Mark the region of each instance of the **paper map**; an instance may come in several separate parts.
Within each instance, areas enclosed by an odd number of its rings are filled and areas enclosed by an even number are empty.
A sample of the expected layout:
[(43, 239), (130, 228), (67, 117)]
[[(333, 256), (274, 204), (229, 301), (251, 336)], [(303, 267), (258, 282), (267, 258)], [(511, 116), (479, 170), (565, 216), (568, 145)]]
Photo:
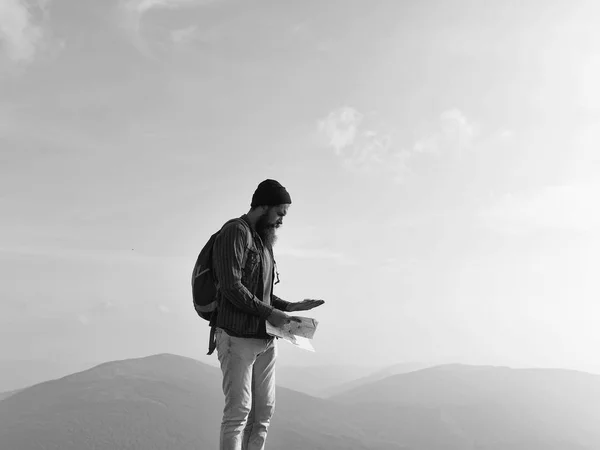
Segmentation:
[(317, 327), (318, 323), (315, 319), (303, 317), (293, 316), (301, 320), (300, 322), (293, 321), (281, 327), (275, 327), (268, 322), (266, 322), (266, 330), (268, 334), (279, 337), (303, 349), (314, 352), (315, 351), (310, 341), (313, 337)]

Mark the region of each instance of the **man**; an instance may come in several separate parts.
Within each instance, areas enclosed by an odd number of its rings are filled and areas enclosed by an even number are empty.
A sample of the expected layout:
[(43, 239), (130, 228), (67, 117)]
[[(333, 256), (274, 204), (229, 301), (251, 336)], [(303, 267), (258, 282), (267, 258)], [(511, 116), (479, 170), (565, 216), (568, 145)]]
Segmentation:
[(309, 310), (324, 303), (322, 300), (306, 300), (295, 303), (287, 302), (273, 294), (275, 267), (273, 249), (276, 239), (276, 231), (282, 224), (291, 203), (291, 197), (285, 188), (275, 180), (267, 179), (259, 184), (252, 198), (250, 211), (239, 218), (225, 224), (214, 243), (213, 250), (213, 267), (218, 286), (218, 310), (214, 321), (216, 346), (223, 376), (223, 388), (225, 403), (220, 435), (220, 450), (263, 450), (275, 404), (275, 364), (277, 348), (275, 339), (266, 333), (266, 320), (277, 328), (295, 319), (285, 312)]

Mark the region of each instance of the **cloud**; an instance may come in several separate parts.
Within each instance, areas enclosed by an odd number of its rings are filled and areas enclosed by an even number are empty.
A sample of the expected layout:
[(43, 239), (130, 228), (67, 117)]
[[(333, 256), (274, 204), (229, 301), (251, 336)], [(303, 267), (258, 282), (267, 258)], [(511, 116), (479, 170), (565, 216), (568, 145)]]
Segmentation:
[(499, 232), (514, 234), (524, 234), (544, 229), (563, 230), (577, 232), (583, 232), (600, 231), (600, 211), (595, 207), (600, 199), (600, 182), (591, 183), (584, 183), (548, 186), (518, 195), (507, 194), (502, 197), (492, 206), (483, 210), (479, 214), (479, 218), (485, 226)]
[(327, 146), (333, 149), (334, 153), (342, 159), (343, 163), (348, 169), (357, 170), (371, 170), (387, 163), (391, 155), (392, 138), (390, 133), (386, 132), (383, 128), (372, 116), (368, 116), (351, 107), (346, 106), (330, 112), (326, 117), (318, 121), (318, 131), (326, 140)]
[(475, 132), (474, 126), (459, 109), (452, 109), (444, 112), (440, 115), (440, 119), (443, 135), (448, 138), (466, 144), (468, 144), (474, 136)]
[(136, 11), (140, 14), (142, 14), (152, 9), (159, 8), (178, 8), (188, 6), (201, 5), (211, 3), (215, 0), (130, 0), (126, 2), (127, 7)]
[[(0, 3), (0, 43), (4, 52), (10, 60), (19, 63), (28, 63), (32, 61), (44, 43), (45, 33), (41, 19), (36, 19), (32, 13), (33, 8), (23, 0), (2, 0)], [(36, 4), (38, 12), (44, 14), (49, 0), (39, 0)]]
[(443, 152), (456, 151), (459, 156), (466, 150), (470, 148), (476, 135), (476, 127), (461, 111), (455, 108), (443, 112), (439, 118), (439, 129), (432, 134), (416, 141), (413, 148), (413, 152), (420, 153), (440, 154)]
[(513, 130), (507, 129), (503, 129), (497, 133), (497, 136), (501, 139), (507, 140), (511, 139), (515, 137), (515, 133)]
[(365, 116), (352, 107), (343, 107), (331, 112), (326, 118), (319, 121), (318, 126), (319, 130), (324, 134), (329, 141), (329, 144), (334, 150), (337, 155), (341, 155), (344, 149), (354, 144), (358, 133), (358, 127)]
[(349, 106), (345, 106), (331, 112), (324, 118), (318, 121), (317, 130), (326, 141), (326, 145), (342, 160), (342, 164), (347, 168), (354, 171), (369, 172), (378, 174), (387, 173), (395, 182), (404, 183), (414, 174), (412, 168), (415, 158), (424, 155), (432, 155), (437, 156), (448, 155), (459, 158), (467, 151), (471, 149), (477, 136), (477, 126), (458, 109), (450, 109), (441, 113), (434, 132), (416, 140), (403, 147), (394, 141), (392, 129), (376, 114), (364, 114)]
[(171, 39), (174, 44), (180, 45), (184, 45), (189, 43), (196, 39), (199, 31), (197, 25), (171, 31)]
[[(121, 3), (122, 18), (125, 29), (130, 35), (133, 43), (140, 51), (148, 56), (152, 54), (146, 42), (141, 33), (142, 23), (142, 19), (145, 14), (152, 10), (159, 9), (175, 9), (187, 7), (191, 7), (204, 6), (215, 2), (218, 0), (126, 0)], [(177, 38), (182, 39), (186, 37), (186, 29), (189, 34), (189, 28), (172, 32), (171, 37), (174, 43)], [(187, 35), (188, 38), (192, 36)]]

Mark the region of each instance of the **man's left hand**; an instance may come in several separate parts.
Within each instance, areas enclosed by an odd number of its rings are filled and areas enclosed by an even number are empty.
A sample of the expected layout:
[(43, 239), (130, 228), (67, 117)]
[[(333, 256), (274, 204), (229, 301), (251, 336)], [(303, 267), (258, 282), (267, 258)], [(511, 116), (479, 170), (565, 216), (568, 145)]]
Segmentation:
[(298, 311), (305, 311), (310, 310), (323, 304), (324, 304), (324, 300), (310, 299), (306, 299), (302, 301), (294, 303), (290, 303), (287, 310), (291, 312)]

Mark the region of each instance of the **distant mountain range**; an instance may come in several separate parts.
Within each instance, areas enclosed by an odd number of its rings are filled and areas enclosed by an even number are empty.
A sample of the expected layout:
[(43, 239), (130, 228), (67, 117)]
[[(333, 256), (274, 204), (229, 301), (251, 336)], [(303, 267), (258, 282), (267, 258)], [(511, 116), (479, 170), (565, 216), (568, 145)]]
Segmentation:
[[(402, 449), (457, 450), (594, 450), (600, 449), (600, 376), (575, 371), (453, 365), (443, 365), (392, 375), (375, 381), (367, 379), (326, 399), (313, 397), (279, 386), (276, 412), (267, 448), (293, 450), (327, 449), (396, 450)], [(36, 448), (51, 450), (123, 449), (166, 450), (207, 449), (216, 448), (223, 400), (218, 369), (191, 359), (168, 354), (106, 363), (85, 371), (36, 385), (0, 398), (0, 448), (8, 450), (28, 450)]]
[(299, 366), (290, 366), (280, 365), (277, 369), (277, 385), (317, 397), (326, 398), (337, 388), (341, 385), (355, 381), (369, 375), (374, 370), (367, 367), (354, 365), (331, 364), (333, 365)]
[(13, 391), (9, 391), (0, 393), (0, 401), (1, 401), (13, 395), (19, 391), (17, 390)]
[(99, 362), (71, 362), (67, 361), (37, 360), (9, 359), (0, 361), (0, 393), (20, 389), (49, 380), (58, 378), (96, 366)]
[(277, 377), (278, 385), (314, 396), (324, 398), (346, 391), (359, 386), (383, 379), (389, 376), (413, 371), (432, 366), (432, 364), (416, 363), (400, 363), (380, 369), (372, 369), (364, 366), (352, 365), (332, 365), (310, 366), (283, 366), (278, 368)]
[(350, 391), (363, 385), (367, 385), (394, 375), (408, 373), (426, 368), (431, 366), (434, 364), (416, 363), (399, 363), (368, 374), (364, 376), (355, 378), (343, 383), (338, 383), (330, 386), (328, 389), (324, 390), (324, 395), (328, 397)]

